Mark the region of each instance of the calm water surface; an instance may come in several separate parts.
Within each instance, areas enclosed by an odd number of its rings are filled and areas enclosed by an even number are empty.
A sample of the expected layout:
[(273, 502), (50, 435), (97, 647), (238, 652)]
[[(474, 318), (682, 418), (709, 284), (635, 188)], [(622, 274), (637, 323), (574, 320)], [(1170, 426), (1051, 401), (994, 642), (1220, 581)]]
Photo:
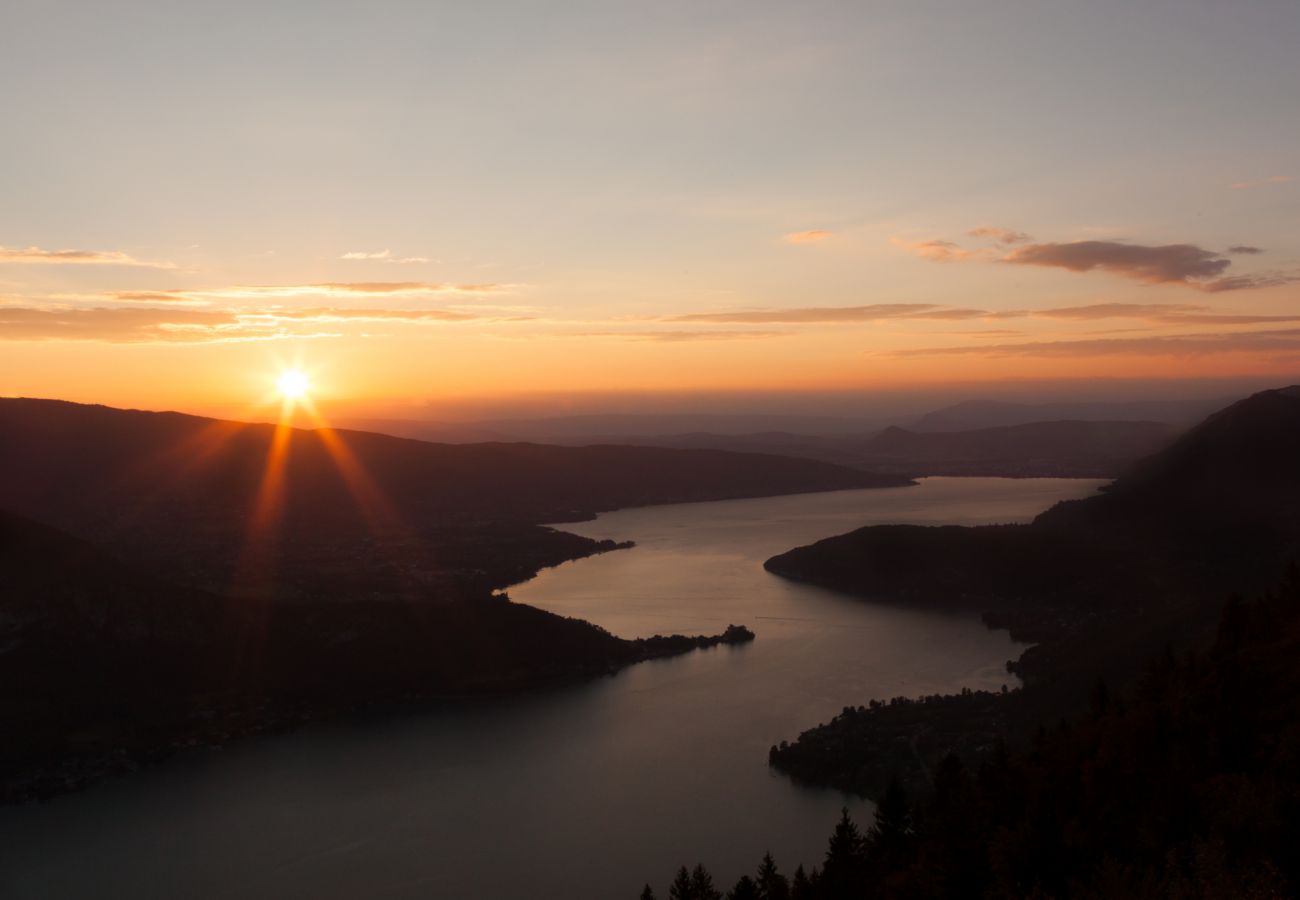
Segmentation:
[(564, 529), (593, 537), (636, 541), (638, 547), (561, 565), (510, 591), (514, 599), (595, 622), (622, 636), (716, 632), (731, 622), (752, 626), (758, 641), (640, 665), (587, 685), (478, 706), (365, 723), (316, 727), (199, 754), (41, 806), (0, 809), (0, 898), (314, 898), (634, 898), (647, 880), (661, 896), (677, 865), (702, 861), (727, 885), (770, 849), (784, 868), (818, 862), (841, 804), (868, 818), (871, 807), (834, 792), (796, 786), (766, 768), (767, 747), (831, 716), (845, 705), (896, 695), (999, 686), (1009, 680), (1003, 663), (1019, 651), (1004, 633), (987, 631), (975, 618), (909, 611), (786, 582), (763, 571), (762, 560), (792, 547), (871, 523), (972, 524), (1026, 520), (1059, 500), (1087, 495), (1100, 481), (932, 478), (915, 487), (646, 508), (616, 512)]

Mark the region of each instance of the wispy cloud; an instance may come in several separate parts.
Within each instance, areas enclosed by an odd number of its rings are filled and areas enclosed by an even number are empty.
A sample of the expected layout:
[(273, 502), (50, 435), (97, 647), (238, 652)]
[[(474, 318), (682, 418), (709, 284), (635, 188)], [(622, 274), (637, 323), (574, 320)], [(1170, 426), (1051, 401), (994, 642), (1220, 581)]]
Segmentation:
[(965, 249), (953, 241), (938, 239), (919, 241), (911, 241), (899, 238), (893, 238), (892, 243), (914, 254), (930, 261), (941, 262), (962, 261), (988, 255), (986, 251)]
[(993, 226), (981, 226), (967, 232), (968, 236), (989, 239), (1004, 245), (1012, 245), (1026, 243), (1032, 240), (1031, 236), (1024, 232)]
[(815, 229), (811, 230), (799, 231), (788, 233), (783, 236), (783, 242), (790, 244), (809, 244), (823, 241), (833, 236), (833, 232), (827, 230)]
[(351, 251), (343, 253), (339, 258), (343, 260), (356, 261), (380, 261), (388, 263), (404, 264), (415, 263), (426, 263), (430, 261), (427, 257), (418, 256), (402, 257), (395, 257), (388, 248), (381, 251), (369, 252), (365, 251)]
[(1032, 316), (1039, 318), (1084, 321), (1111, 319), (1136, 319), (1154, 323), (1193, 325), (1237, 325), (1294, 322), (1300, 321), (1300, 313), (1292, 315), (1269, 315), (1214, 312), (1210, 307), (1190, 304), (1144, 304), (1108, 303), (1032, 311)]
[(574, 333), (572, 337), (615, 339), (667, 343), (717, 341), (754, 340), (774, 338), (788, 335), (788, 332), (774, 331), (660, 331), (615, 331)]
[(1168, 356), (1191, 357), (1229, 353), (1288, 352), (1300, 349), (1300, 328), (1211, 335), (1148, 336), (1129, 338), (1110, 338), (991, 344), (972, 344), (893, 351), (883, 355), (898, 357), (935, 357), (958, 356), (1068, 358), (1075, 357), (1126, 356)]
[(107, 295), (109, 299), (120, 301), (159, 302), (183, 302), (208, 304), (235, 303), (243, 301), (268, 301), (320, 297), (346, 298), (357, 300), (372, 297), (500, 294), (512, 292), (516, 285), (492, 283), (451, 283), (404, 281), (399, 282), (376, 281), (372, 282), (337, 282), (295, 285), (237, 286), (197, 289), (174, 289), (162, 291), (114, 292)]
[(25, 248), (14, 248), (0, 247), (0, 264), (102, 265), (124, 266), (161, 269), (176, 269), (176, 264), (169, 262), (140, 260), (120, 251), (105, 251), (70, 249), (50, 250), (32, 246)]
[(1235, 190), (1244, 190), (1264, 186), (1284, 184), (1295, 180), (1295, 176), (1283, 175), (1277, 175), (1253, 181), (1243, 181), (1230, 184), (1229, 187)]
[(1227, 253), (1237, 255), (1256, 255), (1266, 252), (1261, 248), (1248, 245), (1234, 245), (1227, 248)]
[(813, 307), (684, 314), (668, 320), (679, 322), (725, 323), (827, 323), (864, 322), (893, 319), (952, 320), (1004, 317), (1006, 313), (994, 313), (986, 310), (943, 306), (934, 304), (876, 304), (848, 307)]
[(163, 342), (221, 342), (308, 337), (335, 336), (337, 332), (321, 330), (322, 326), (364, 322), (449, 323), (497, 319), (460, 310), (436, 309), (345, 309), (326, 307), (295, 310), (222, 310), (144, 307), (42, 308), (0, 306), (0, 340), (30, 341), (39, 340), (89, 340), (120, 343)]

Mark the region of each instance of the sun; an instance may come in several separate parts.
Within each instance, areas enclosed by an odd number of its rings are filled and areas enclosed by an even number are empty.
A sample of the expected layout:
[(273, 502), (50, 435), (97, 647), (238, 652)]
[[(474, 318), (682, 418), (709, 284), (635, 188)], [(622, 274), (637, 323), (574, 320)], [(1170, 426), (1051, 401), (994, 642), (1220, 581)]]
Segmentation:
[(283, 397), (289, 400), (296, 400), (304, 398), (307, 394), (310, 386), (309, 379), (305, 373), (297, 369), (291, 369), (283, 371), (277, 381), (278, 390)]

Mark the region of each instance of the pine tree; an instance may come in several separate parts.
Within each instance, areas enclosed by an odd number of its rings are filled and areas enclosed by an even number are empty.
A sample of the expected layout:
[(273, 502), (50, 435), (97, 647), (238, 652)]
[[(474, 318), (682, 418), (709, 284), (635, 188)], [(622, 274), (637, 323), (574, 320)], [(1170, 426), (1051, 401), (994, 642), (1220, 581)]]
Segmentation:
[(844, 808), (830, 840), (826, 857), (822, 870), (822, 893), (828, 898), (846, 898), (857, 894), (862, 880), (864, 840), (857, 826), (849, 816), (847, 808)]
[(727, 895), (727, 900), (759, 900), (760, 896), (759, 888), (757, 883), (754, 879), (747, 875), (742, 875), (733, 888)]
[(639, 900), (655, 900), (655, 896), (653, 890), (648, 883), (644, 887)]
[(684, 865), (678, 871), (669, 888), (669, 900), (695, 900), (695, 894), (690, 874)]
[(791, 880), (791, 888), (790, 892), (791, 900), (812, 900), (813, 894), (813, 889), (811, 881), (807, 875), (802, 865), (798, 865)]
[(701, 864), (697, 864), (691, 874), (691, 880), (692, 900), (722, 900), (723, 894), (715, 887), (711, 876)]
[(761, 900), (790, 900), (790, 887), (788, 881), (778, 870), (772, 855), (769, 851), (764, 856), (757, 873), (757, 884)]

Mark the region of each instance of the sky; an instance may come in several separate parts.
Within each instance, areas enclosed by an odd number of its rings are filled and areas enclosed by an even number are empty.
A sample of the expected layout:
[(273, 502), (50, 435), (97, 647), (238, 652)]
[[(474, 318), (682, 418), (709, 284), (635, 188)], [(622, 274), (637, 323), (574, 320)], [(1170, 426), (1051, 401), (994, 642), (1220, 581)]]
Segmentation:
[(875, 391), (943, 385), (1247, 376), (1295, 380), (1300, 364), (1300, 3), (1278, 2), (716, 2), (151, 2), (5, 0), (0, 26), (0, 393), (153, 408), (230, 411), (261, 400), (285, 366), (302, 367), (322, 408), (447, 415), (509, 398), (552, 411), (580, 396)]

